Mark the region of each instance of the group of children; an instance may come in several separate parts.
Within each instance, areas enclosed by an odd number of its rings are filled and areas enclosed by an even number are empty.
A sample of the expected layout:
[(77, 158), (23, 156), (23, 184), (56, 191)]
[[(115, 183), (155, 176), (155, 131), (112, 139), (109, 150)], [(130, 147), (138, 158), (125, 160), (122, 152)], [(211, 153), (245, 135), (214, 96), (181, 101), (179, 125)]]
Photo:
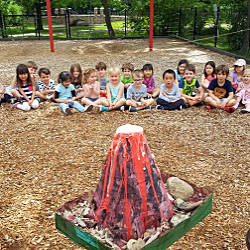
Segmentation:
[(65, 114), (71, 115), (73, 109), (83, 112), (94, 109), (100, 112), (115, 110), (134, 112), (141, 110), (149, 110), (156, 104), (156, 110), (178, 110), (207, 103), (207, 109), (219, 108), (231, 113), (237, 109), (240, 103), (245, 106), (241, 111), (243, 113), (250, 113), (250, 69), (246, 69), (246, 63), (244, 59), (238, 59), (234, 64), (234, 70), (229, 77), (229, 68), (225, 65), (216, 66), (213, 61), (208, 61), (205, 65), (203, 75), (200, 83), (196, 76), (196, 70), (194, 65), (183, 59), (178, 64), (176, 72), (171, 69), (165, 70), (162, 76), (163, 83), (157, 89), (153, 75), (154, 72), (152, 64), (146, 64), (140, 69), (134, 69), (133, 63), (124, 63), (121, 68), (115, 67), (111, 67), (107, 70), (106, 64), (100, 61), (94, 68), (90, 68), (82, 71), (80, 64), (72, 64), (69, 71), (62, 71), (58, 77), (58, 85), (51, 78), (51, 71), (46, 68), (40, 68), (38, 72), (39, 80), (36, 79), (36, 72), (38, 68), (34, 62), (30, 61), (25, 64), (19, 64), (16, 69), (16, 75), (13, 79), (11, 85), (5, 88), (0, 84), (0, 93), (1, 103), (8, 102), (13, 104), (13, 108), (17, 108), (26, 111), (38, 108), (41, 101), (49, 101), (57, 103)]

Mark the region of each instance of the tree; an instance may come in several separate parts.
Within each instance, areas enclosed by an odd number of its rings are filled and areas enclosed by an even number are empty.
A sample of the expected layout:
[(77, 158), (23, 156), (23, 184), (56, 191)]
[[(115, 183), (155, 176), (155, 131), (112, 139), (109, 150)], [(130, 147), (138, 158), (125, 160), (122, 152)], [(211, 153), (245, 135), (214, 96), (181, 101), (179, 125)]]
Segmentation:
[(250, 48), (249, 45), (250, 47), (250, 29), (249, 31), (250, 27), (250, 0), (248, 0), (248, 6), (247, 21), (247, 30), (248, 28), (247, 32), (245, 32), (243, 43), (240, 51), (241, 53), (246, 54), (249, 52)]
[(15, 2), (17, 1), (9, 0), (0, 0), (0, 9), (3, 15), (4, 14), (21, 14), (22, 12), (22, 6), (21, 6), (17, 3)]
[(109, 36), (110, 38), (115, 37), (115, 33), (112, 26), (111, 21), (110, 15), (109, 0), (101, 0), (102, 3), (104, 8), (105, 20), (108, 30)]

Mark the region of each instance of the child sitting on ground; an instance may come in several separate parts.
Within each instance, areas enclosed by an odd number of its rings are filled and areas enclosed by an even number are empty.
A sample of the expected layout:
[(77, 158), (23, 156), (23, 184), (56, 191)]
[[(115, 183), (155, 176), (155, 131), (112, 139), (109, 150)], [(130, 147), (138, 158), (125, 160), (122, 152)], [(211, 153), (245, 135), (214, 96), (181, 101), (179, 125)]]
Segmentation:
[(147, 97), (150, 98), (156, 98), (159, 94), (159, 90), (160, 89), (156, 88), (155, 81), (153, 77), (153, 68), (152, 64), (145, 64), (142, 69), (144, 75), (143, 84), (145, 84), (147, 88)]
[(235, 108), (232, 106), (236, 104), (236, 100), (233, 99), (233, 89), (232, 84), (227, 78), (229, 74), (229, 70), (227, 66), (225, 65), (219, 65), (216, 69), (216, 79), (212, 80), (209, 85), (208, 90), (209, 96), (204, 100), (210, 105), (206, 107), (209, 109), (209, 110), (216, 107), (217, 108), (223, 109), (226, 111), (231, 113), (235, 111)]
[(81, 102), (84, 105), (89, 105), (98, 106), (98, 111), (99, 109), (99, 105), (105, 105), (106, 103), (106, 98), (99, 98), (100, 94), (100, 84), (98, 80), (97, 82), (97, 72), (95, 69), (91, 68), (87, 69), (86, 69), (83, 74), (83, 84), (82, 91), (80, 95), (83, 95), (83, 99), (82, 97)]
[(40, 68), (38, 74), (40, 78), (40, 80), (38, 83), (39, 87), (39, 91), (36, 92), (36, 94), (40, 99), (45, 101), (47, 100), (54, 101), (55, 85), (54, 80), (50, 79), (51, 75), (51, 73), (49, 69), (45, 68)]
[(176, 76), (174, 71), (170, 69), (167, 69), (163, 74), (163, 79), (164, 83), (161, 85), (159, 98), (157, 100), (157, 104), (156, 109), (161, 110), (181, 110), (184, 105), (184, 101), (181, 97), (181, 94), (177, 85), (175, 82), (176, 80)]
[(127, 96), (127, 90), (129, 87), (129, 86), (133, 84), (133, 80), (132, 73), (134, 70), (134, 65), (130, 63), (125, 63), (124, 65), (123, 63), (121, 70), (122, 68), (122, 74), (121, 81), (124, 85), (124, 93), (126, 99)]
[(177, 70), (175, 71), (176, 75), (177, 83), (179, 84), (182, 78), (184, 78), (184, 76), (185, 70), (188, 64), (189, 64), (188, 60), (184, 59), (181, 59), (178, 63)]
[(99, 62), (95, 67), (96, 71), (97, 69), (98, 75), (98, 79), (100, 83), (100, 97), (105, 97), (105, 98), (107, 97), (106, 92), (106, 86), (108, 82), (107, 74), (106, 70), (107, 72), (107, 67), (105, 63), (101, 62)]
[(151, 107), (149, 107), (153, 104), (154, 100), (152, 99), (144, 99), (147, 98), (147, 89), (145, 85), (143, 83), (142, 85), (143, 77), (143, 72), (140, 70), (136, 70), (132, 72), (133, 82), (134, 82), (128, 89), (127, 94), (127, 98), (126, 105), (130, 106), (129, 107), (129, 110), (130, 112), (134, 112), (143, 109), (151, 109)]
[(204, 91), (207, 91), (207, 89), (209, 85), (209, 84), (212, 80), (216, 78), (215, 70), (216, 68), (214, 61), (208, 61), (205, 65), (201, 81), (201, 86), (203, 87)]
[(72, 84), (73, 84), (75, 88), (75, 92), (78, 93), (81, 91), (82, 85), (82, 71), (81, 67), (79, 63), (75, 63), (77, 64), (72, 64), (70, 68), (70, 72), (72, 76)]
[(121, 72), (119, 68), (115, 67), (113, 69), (113, 67), (108, 70), (109, 80), (109, 82), (107, 84), (107, 99), (105, 104), (103, 105), (105, 106), (101, 106), (100, 109), (101, 112), (115, 110), (115, 109), (119, 109), (122, 111), (124, 111), (124, 105), (126, 101), (124, 97), (124, 84), (120, 81), (121, 77)]
[(235, 109), (237, 109), (239, 105), (240, 101), (246, 107), (241, 110), (241, 113), (250, 113), (250, 69), (245, 69), (242, 78), (241, 76), (242, 81), (238, 84), (237, 95), (236, 93), (237, 100), (236, 98), (236, 103), (234, 106)]
[[(181, 93), (181, 95), (185, 102), (186, 106), (187, 107), (199, 104), (200, 103), (203, 101), (203, 91), (201, 86), (200, 85), (198, 80), (195, 76), (196, 72), (195, 67), (193, 64), (188, 64), (185, 70), (184, 77), (185, 78), (182, 78), (179, 84), (179, 88)], [(198, 89), (198, 94), (197, 92)]]
[(71, 85), (72, 77), (70, 73), (65, 71), (59, 74), (58, 81), (59, 84), (56, 86), (55, 93), (55, 100), (58, 104), (59, 106), (66, 115), (70, 115), (74, 113), (72, 113), (72, 108), (73, 108), (81, 112), (90, 111), (93, 107), (92, 105), (84, 107), (79, 103), (75, 101), (76, 95), (75, 89), (73, 85), (72, 83)]
[[(15, 75), (10, 85), (5, 88), (5, 98), (7, 102), (16, 103), (14, 102), (19, 102), (21, 101), (21, 97), (16, 84), (17, 83), (17, 79)], [(38, 68), (38, 67), (36, 63), (32, 61), (28, 61), (26, 64), (26, 65), (28, 68), (30, 75), (32, 81), (34, 82), (36, 91), (39, 91), (39, 87), (37, 83), (36, 85), (36, 72)]]
[(35, 109), (39, 107), (39, 103), (37, 99), (36, 98), (36, 93), (34, 81), (32, 79), (27, 66), (23, 64), (19, 64), (17, 67), (16, 72), (16, 84), (14, 84), (18, 89), (19, 102), (13, 105), (13, 108), (17, 108), (20, 109), (24, 111), (28, 111), (32, 108)]
[(230, 82), (231, 81), (233, 88), (234, 93), (235, 93), (241, 80), (241, 78), (245, 69), (246, 63), (247, 62), (243, 59), (239, 59), (235, 61), (234, 66), (234, 70), (231, 74), (229, 78)]

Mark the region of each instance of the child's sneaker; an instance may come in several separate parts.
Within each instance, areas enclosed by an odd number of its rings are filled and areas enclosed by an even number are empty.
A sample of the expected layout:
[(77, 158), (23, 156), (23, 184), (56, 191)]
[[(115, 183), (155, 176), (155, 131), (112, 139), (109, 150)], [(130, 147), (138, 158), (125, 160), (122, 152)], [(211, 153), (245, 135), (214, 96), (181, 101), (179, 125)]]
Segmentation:
[(125, 112), (125, 107), (123, 106), (121, 106), (120, 109), (122, 112)]
[(138, 109), (132, 106), (129, 106), (129, 112), (134, 112), (138, 111)]
[(20, 104), (19, 101), (17, 104), (16, 102), (13, 106), (12, 104), (12, 108), (17, 108), (18, 104)]
[(211, 110), (215, 108), (214, 106), (210, 105), (208, 105), (207, 108), (209, 110)]
[(187, 103), (186, 102), (183, 106), (183, 108), (189, 108), (191, 106)]
[(40, 98), (36, 98), (36, 100), (40, 103), (42, 103), (46, 101), (45, 99)]
[(93, 105), (86, 105), (84, 111), (84, 112), (91, 111), (93, 109)]
[(66, 115), (72, 115), (73, 114), (70, 108), (66, 108), (65, 111)]
[(105, 106), (100, 106), (100, 112), (108, 112), (109, 110), (109, 108)]
[(157, 105), (156, 108), (158, 110), (164, 110), (164, 107), (160, 105)]
[(55, 99), (52, 97), (51, 96), (48, 100), (50, 101), (48, 102), (52, 102), (56, 103)]
[(143, 109), (145, 110), (151, 110), (151, 106), (148, 106)]
[[(3, 102), (10, 103), (11, 103), (11, 98), (12, 98), (9, 94), (5, 93), (4, 96), (3, 100), (2, 98), (2, 104)], [(13, 104), (14, 104), (14, 103), (13, 102)]]
[(183, 108), (183, 106), (181, 105), (176, 109), (178, 110), (182, 110)]
[(235, 107), (231, 106), (226, 106), (224, 110), (227, 112), (232, 113), (236, 110)]
[(244, 114), (245, 113), (250, 113), (250, 108), (245, 108), (240, 111), (240, 112)]

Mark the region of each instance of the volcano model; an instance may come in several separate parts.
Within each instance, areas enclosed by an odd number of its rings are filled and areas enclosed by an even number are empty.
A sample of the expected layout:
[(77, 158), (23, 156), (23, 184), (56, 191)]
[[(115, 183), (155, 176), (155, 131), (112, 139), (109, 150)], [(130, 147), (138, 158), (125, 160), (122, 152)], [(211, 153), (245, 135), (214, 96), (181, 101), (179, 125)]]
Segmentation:
[(146, 140), (143, 134), (143, 128), (127, 124), (118, 128), (107, 157), (100, 181), (97, 186), (92, 202), (92, 209), (90, 213), (93, 215), (97, 225), (103, 228), (107, 228), (113, 233), (115, 241), (122, 239), (127, 241), (131, 238), (136, 239), (142, 237), (146, 230), (160, 226), (161, 222), (169, 220), (173, 216), (172, 205), (168, 193), (164, 186), (159, 170), (155, 164), (154, 158), (151, 154)]

